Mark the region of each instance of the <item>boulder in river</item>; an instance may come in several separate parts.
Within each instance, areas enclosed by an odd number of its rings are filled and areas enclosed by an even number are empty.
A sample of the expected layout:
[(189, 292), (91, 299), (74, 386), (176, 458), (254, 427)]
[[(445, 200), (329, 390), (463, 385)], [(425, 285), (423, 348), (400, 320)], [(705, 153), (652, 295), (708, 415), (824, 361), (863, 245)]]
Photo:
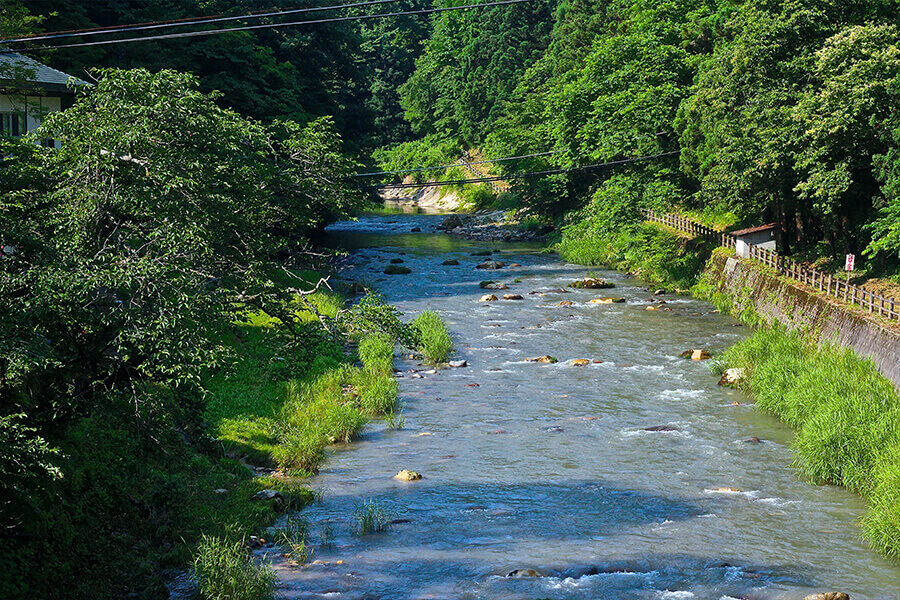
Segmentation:
[(660, 310), (660, 308), (656, 306), (651, 305), (647, 305), (645, 309), (647, 311), (656, 311)]
[(482, 289), (501, 290), (505, 290), (509, 289), (509, 286), (503, 283), (491, 282)]
[(518, 263), (513, 263), (509, 265), (510, 268), (514, 268), (521, 267), (522, 265)]
[(392, 264), (403, 264), (405, 261), (403, 259), (399, 258), (394, 258), (390, 260), (391, 265)]
[(455, 215), (449, 215), (444, 219), (442, 223), (441, 228), (447, 230), (452, 230), (463, 225), (462, 220), (459, 216), (454, 214)]
[(506, 300), (523, 300), (522, 296), (518, 294), (504, 294), (503, 297)]
[(683, 358), (695, 360), (706, 360), (711, 358), (711, 354), (707, 350), (703, 349), (694, 349), (690, 350), (686, 350), (679, 355)]
[(657, 426), (653, 426), (645, 428), (644, 427), (644, 431), (653, 432), (671, 432), (678, 431), (677, 427), (666, 425), (659, 425)]
[(532, 578), (543, 577), (537, 570), (533, 569), (516, 569), (507, 573), (506, 577), (515, 578)]
[(574, 359), (571, 364), (574, 366), (584, 366), (589, 365), (591, 361), (588, 359)]
[(574, 305), (574, 302), (570, 301), (561, 301), (556, 305), (559, 307), (570, 307)]
[(418, 233), (422, 231), (420, 227), (414, 227), (409, 231), (412, 233)]
[(483, 295), (480, 299), (481, 302), (490, 302), (497, 301), (498, 297), (492, 294), (486, 294), (488, 295)]
[(539, 357), (526, 359), (528, 363), (529, 362), (535, 362), (539, 363), (550, 364), (557, 363), (558, 359), (552, 356), (548, 355), (544, 355)]
[(744, 440), (744, 443), (760, 444), (762, 441), (759, 437), (753, 436), (750, 437)]
[(724, 371), (717, 385), (730, 387), (739, 385), (746, 377), (746, 370), (743, 368), (731, 368)]
[(386, 267), (383, 272), (384, 274), (393, 275), (398, 275), (409, 274), (412, 272), (410, 268), (393, 264)]
[(668, 292), (664, 289), (656, 289), (653, 293), (653, 295), (657, 296), (660, 295), (664, 295)]
[(590, 304), (605, 304), (624, 303), (626, 299), (620, 298), (596, 298), (589, 301)]
[(850, 596), (848, 594), (841, 592), (822, 592), (806, 596), (803, 600), (850, 600)]
[(420, 480), (424, 477), (420, 473), (407, 469), (403, 469), (394, 476), (394, 478), (403, 481), (415, 481)]
[(457, 360), (453, 361), (449, 361), (448, 365), (452, 368), (460, 368), (467, 367), (468, 365), (466, 360)]
[(455, 259), (450, 259), (443, 261), (442, 265), (445, 266), (457, 266), (460, 264), (459, 260)]
[(582, 280), (573, 282), (568, 286), (577, 289), (606, 289), (615, 287), (613, 284), (603, 279), (590, 277), (586, 277)]
[(487, 260), (475, 266), (476, 269), (489, 270), (497, 270), (503, 268), (506, 264), (500, 261)]

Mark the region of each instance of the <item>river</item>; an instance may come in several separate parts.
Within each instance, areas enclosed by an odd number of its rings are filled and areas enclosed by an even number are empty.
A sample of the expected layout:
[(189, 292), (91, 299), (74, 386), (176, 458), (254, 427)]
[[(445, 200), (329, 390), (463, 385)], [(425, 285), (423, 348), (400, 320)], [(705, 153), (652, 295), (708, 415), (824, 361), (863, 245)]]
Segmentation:
[[(311, 564), (296, 566), (275, 558), (282, 596), (291, 599), (660, 599), (799, 599), (818, 591), (846, 591), (856, 600), (898, 598), (899, 566), (878, 556), (861, 541), (856, 523), (866, 509), (860, 497), (837, 487), (808, 485), (791, 470), (790, 429), (753, 409), (751, 397), (718, 385), (706, 364), (678, 357), (684, 350), (703, 347), (717, 354), (750, 332), (707, 304), (685, 296), (665, 295), (667, 310), (647, 311), (652, 298), (646, 283), (613, 271), (596, 271), (617, 286), (611, 290), (580, 290), (542, 295), (530, 292), (564, 287), (590, 270), (564, 263), (535, 246), (468, 242), (436, 232), (440, 215), (369, 216), (330, 227), (330, 242), (351, 251), (339, 276), (373, 285), (410, 318), (428, 308), (441, 313), (452, 331), (455, 358), (466, 359), (468, 368), (434, 370), (398, 355), (402, 429), (372, 422), (355, 443), (333, 447), (321, 473), (309, 481), (323, 499), (302, 512), (310, 522)], [(396, 521), (389, 531), (361, 536), (353, 534), (353, 511), (364, 501), (377, 501)], [(509, 266), (497, 271), (475, 270), (485, 249)], [(383, 275), (384, 267), (398, 257), (413, 271), (408, 275)], [(477, 285), (486, 278), (508, 283), (509, 291), (487, 292)], [(403, 468), (423, 473), (421, 481), (401, 482), (392, 477)], [(478, 301), (484, 293), (522, 294), (523, 300)], [(625, 304), (588, 304), (600, 295), (625, 298)], [(555, 365), (525, 361), (543, 354), (559, 358)], [(541, 577), (507, 577), (516, 569), (536, 571)], [(593, 361), (584, 367), (571, 364), (579, 357)], [(670, 431), (645, 431), (664, 424)], [(442, 265), (453, 257), (459, 266)]]

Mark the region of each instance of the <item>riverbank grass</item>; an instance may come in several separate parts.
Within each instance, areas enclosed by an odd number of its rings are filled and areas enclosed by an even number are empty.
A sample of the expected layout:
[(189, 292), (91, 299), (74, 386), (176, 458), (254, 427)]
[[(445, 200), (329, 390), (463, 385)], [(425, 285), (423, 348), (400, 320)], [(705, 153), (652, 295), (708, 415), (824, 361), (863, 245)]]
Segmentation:
[(871, 545), (887, 555), (900, 558), (900, 439), (900, 397), (889, 381), (882, 376), (872, 362), (859, 357), (849, 350), (828, 346), (820, 347), (796, 333), (788, 332), (781, 326), (761, 330), (726, 351), (724, 358), (729, 367), (747, 368), (749, 389), (757, 396), (757, 408), (777, 416), (798, 431), (792, 446), (796, 452), (795, 464), (799, 471), (814, 483), (842, 485), (861, 494), (869, 500), (870, 508), (863, 522), (863, 532)]
[(230, 540), (223, 537), (203, 536), (199, 544), (194, 564), (194, 572), (201, 600), (269, 600), (273, 597), (277, 576), (271, 568), (249, 558), (246, 543), (242, 540)]
[(445, 323), (435, 311), (426, 310), (410, 323), (418, 335), (417, 349), (428, 363), (434, 364), (445, 362), (453, 348), (448, 329)]

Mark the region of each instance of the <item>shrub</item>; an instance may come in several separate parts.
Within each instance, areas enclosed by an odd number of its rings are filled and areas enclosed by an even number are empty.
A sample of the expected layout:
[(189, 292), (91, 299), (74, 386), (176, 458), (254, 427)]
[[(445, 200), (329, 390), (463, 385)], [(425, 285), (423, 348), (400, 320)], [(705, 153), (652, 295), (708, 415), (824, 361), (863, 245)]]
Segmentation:
[(254, 562), (248, 555), (245, 543), (241, 540), (233, 541), (217, 537), (203, 536), (198, 547), (194, 563), (194, 571), (200, 592), (200, 597), (204, 600), (268, 600), (272, 598), (276, 581), (276, 576), (273, 570), (265, 565)]
[(412, 326), (418, 333), (419, 342), (416, 348), (429, 363), (438, 363), (446, 360), (452, 348), (449, 332), (444, 322), (436, 312), (429, 310), (420, 315), (412, 322)]

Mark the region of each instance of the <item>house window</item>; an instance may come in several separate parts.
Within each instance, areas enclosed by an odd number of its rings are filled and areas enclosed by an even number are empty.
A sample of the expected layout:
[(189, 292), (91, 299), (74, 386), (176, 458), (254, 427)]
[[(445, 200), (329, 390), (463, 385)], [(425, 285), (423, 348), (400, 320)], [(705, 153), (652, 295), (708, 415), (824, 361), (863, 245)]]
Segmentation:
[(10, 135), (14, 137), (19, 137), (23, 135), (27, 132), (24, 115), (16, 113), (0, 113), (0, 134)]

